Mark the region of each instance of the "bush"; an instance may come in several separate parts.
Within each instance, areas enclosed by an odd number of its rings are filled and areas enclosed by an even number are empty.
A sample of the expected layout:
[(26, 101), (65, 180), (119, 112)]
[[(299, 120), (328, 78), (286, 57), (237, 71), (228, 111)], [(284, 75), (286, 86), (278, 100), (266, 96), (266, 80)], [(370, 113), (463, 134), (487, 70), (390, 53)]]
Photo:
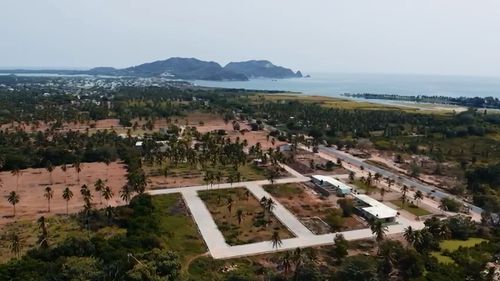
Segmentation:
[(342, 215), (345, 217), (349, 217), (353, 214), (354, 210), (353, 200), (351, 199), (339, 199), (337, 202), (341, 208), (342, 210)]

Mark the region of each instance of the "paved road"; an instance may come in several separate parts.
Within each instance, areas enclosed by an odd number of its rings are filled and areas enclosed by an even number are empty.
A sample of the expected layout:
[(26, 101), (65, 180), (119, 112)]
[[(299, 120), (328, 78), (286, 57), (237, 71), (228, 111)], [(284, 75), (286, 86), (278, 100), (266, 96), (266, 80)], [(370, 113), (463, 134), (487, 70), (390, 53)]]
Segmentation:
[(417, 189), (421, 191), (425, 194), (431, 192), (436, 197), (440, 199), (450, 197), (462, 202), (469, 207), (470, 207), (471, 211), (479, 214), (483, 211), (481, 208), (466, 202), (461, 199), (457, 197), (439, 190), (437, 190), (435, 186), (425, 184), (409, 177), (383, 169), (365, 162), (363, 159), (358, 158), (346, 153), (330, 147), (320, 146), (319, 148), (319, 152), (339, 158), (343, 159), (343, 161), (355, 166), (362, 166), (366, 169), (376, 173), (380, 173), (382, 176), (392, 178), (397, 182), (409, 186), (413, 186)]
[[(239, 187), (247, 187), (254, 196), (259, 199), (263, 196), (272, 198), (276, 203), (273, 213), (295, 236), (294, 238), (282, 239), (282, 244), (278, 249), (274, 248), (271, 241), (267, 241), (235, 246), (231, 246), (226, 243), (224, 238), (203, 201), (199, 198), (198, 191), (208, 189), (207, 185), (173, 188), (147, 191), (152, 195), (181, 193), (204, 240), (212, 257), (216, 259), (224, 259), (289, 250), (298, 248), (327, 245), (334, 244), (334, 238), (337, 233), (333, 233), (321, 235), (315, 235), (300, 222), (294, 215), (267, 192), (266, 192), (262, 186), (270, 183), (266, 180), (256, 181), (241, 182), (233, 184), (221, 184), (219, 187), (215, 186), (210, 189), (223, 189)], [(389, 225), (387, 235), (394, 234), (403, 232), (405, 228), (411, 225), (415, 229), (420, 229), (424, 227), (422, 222), (414, 221), (410, 221), (402, 217), (398, 217), (397, 224)], [(364, 229), (341, 232), (347, 240), (356, 240), (374, 237), (369, 228)], [(283, 165), (283, 168), (296, 177), (290, 177), (279, 179), (275, 183), (288, 183), (309, 181), (309, 178), (303, 176), (287, 166)]]

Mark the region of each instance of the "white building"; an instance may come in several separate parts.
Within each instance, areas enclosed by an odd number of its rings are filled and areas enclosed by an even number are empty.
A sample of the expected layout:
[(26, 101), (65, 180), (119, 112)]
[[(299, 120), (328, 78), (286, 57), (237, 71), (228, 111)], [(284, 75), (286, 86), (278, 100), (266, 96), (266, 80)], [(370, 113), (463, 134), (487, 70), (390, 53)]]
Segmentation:
[(352, 192), (352, 188), (344, 183), (330, 176), (318, 175), (315, 175), (311, 176), (312, 180), (313, 183), (317, 186), (324, 189), (331, 189), (333, 188), (337, 194), (337, 195), (341, 195), (344, 196), (351, 193)]
[(374, 199), (366, 195), (362, 194), (352, 194), (356, 201), (355, 208), (360, 211), (363, 216), (368, 219), (378, 219), (382, 220), (386, 222), (393, 222), (398, 214), (397, 211)]

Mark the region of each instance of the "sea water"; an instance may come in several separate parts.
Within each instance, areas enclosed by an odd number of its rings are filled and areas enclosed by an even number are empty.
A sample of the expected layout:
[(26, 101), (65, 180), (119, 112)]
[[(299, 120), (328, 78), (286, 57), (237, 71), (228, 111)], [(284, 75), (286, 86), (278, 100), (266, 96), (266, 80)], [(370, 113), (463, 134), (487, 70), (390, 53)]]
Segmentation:
[(267, 79), (252, 79), (248, 81), (203, 81), (197, 80), (191, 82), (201, 86), (263, 90), (278, 90), (296, 92), (300, 92), (304, 94), (339, 97), (346, 93), (364, 93), (383, 94), (406, 95), (408, 96), (419, 95), (459, 97), (484, 97), (491, 96), (500, 98), (500, 77), (449, 76), (425, 75), (381, 74), (352, 74), (330, 73), (311, 73), (311, 78)]

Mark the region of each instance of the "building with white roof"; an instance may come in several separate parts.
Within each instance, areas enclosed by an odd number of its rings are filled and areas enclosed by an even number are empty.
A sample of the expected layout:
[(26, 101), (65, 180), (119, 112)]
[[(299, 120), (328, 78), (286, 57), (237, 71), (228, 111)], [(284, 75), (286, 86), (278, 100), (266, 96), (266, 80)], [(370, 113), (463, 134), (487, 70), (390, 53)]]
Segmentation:
[(397, 211), (374, 199), (366, 195), (362, 194), (352, 194), (356, 202), (355, 207), (365, 218), (370, 219), (378, 219), (383, 220), (386, 222), (393, 222), (398, 214)]
[(333, 189), (336, 194), (340, 195), (344, 196), (351, 193), (352, 192), (352, 188), (344, 183), (330, 176), (318, 175), (313, 175), (312, 177), (311, 175), (312, 181), (316, 186), (317, 186), (328, 191)]

